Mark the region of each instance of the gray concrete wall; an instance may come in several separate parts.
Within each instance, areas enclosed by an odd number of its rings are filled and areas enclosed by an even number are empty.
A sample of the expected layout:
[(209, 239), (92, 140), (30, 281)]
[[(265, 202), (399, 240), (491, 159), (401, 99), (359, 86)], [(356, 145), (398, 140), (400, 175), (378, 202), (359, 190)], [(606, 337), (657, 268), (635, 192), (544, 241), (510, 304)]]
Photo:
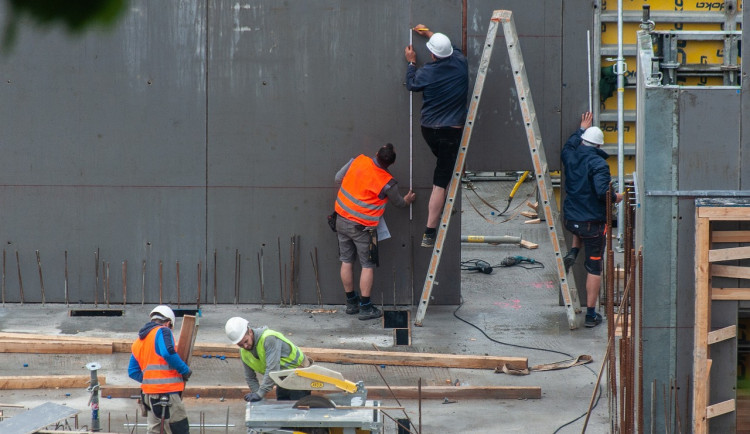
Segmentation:
[[(293, 260), (299, 303), (317, 303), (315, 271), (309, 254), (318, 251), (318, 273), (323, 303), (341, 303), (336, 238), (324, 222), (336, 195), (333, 175), (348, 159), (361, 153), (372, 154), (385, 142), (394, 142), (399, 157), (392, 170), (404, 192), (409, 186), (409, 94), (404, 87), (405, 62), (403, 54), (411, 26), (421, 22), (449, 35), (458, 46), (463, 42), (462, 2), (449, 0), (396, 2), (314, 0), (305, 2), (188, 0), (160, 3), (132, 0), (127, 13), (113, 29), (72, 36), (61, 31), (23, 26), (13, 50), (0, 58), (3, 80), (1, 117), (3, 157), (0, 163), (0, 231), (4, 247), (3, 285), (5, 302), (41, 302), (43, 285), (47, 302), (64, 302), (66, 277), (70, 302), (194, 303), (200, 287), (203, 302), (234, 303), (237, 288), (240, 303), (278, 303), (291, 286)], [(467, 51), (472, 76), (492, 9), (514, 8), (535, 99), (551, 168), (559, 166), (563, 26), (561, 1), (545, 1), (544, 7), (527, 7), (526, 2), (466, 2)], [(419, 134), (420, 94), (414, 94), (413, 185), (418, 197), (411, 220), (408, 211), (389, 206), (385, 216), (394, 238), (384, 242), (373, 296), (377, 302), (408, 304), (419, 297), (431, 251), (418, 247), (424, 225), (434, 160)], [(486, 87), (468, 166), (473, 170), (513, 170), (527, 168), (529, 159), (503, 45), (497, 45), (491, 85)], [(454, 216), (433, 295), (435, 303), (458, 303), (460, 293), (459, 244), (460, 215)], [(565, 68), (568, 84), (578, 90), (585, 75)], [(413, 35), (420, 62), (429, 58), (422, 39)], [(290, 248), (292, 235), (300, 236), (294, 260)], [(587, 16), (567, 14), (578, 24)], [(575, 41), (582, 31), (571, 24)]]
[[(644, 423), (646, 427), (654, 426), (656, 432), (663, 432), (667, 423), (672, 431), (678, 426), (691, 426), (691, 381), (693, 368), (695, 275), (695, 209), (694, 196), (678, 195), (677, 191), (740, 190), (740, 177), (745, 170), (740, 157), (741, 95), (736, 88), (686, 87), (644, 87), (639, 83), (638, 151), (637, 155), (639, 204), (636, 225), (636, 248), (643, 247), (643, 357)], [(712, 346), (711, 404), (733, 398), (736, 385), (737, 349), (735, 340)], [(737, 302), (713, 302), (712, 329), (737, 324)], [(736, 427), (735, 414), (728, 414), (711, 419), (711, 432), (733, 432)], [(671, 421), (664, 422), (664, 399), (672, 410), (675, 406), (674, 399), (679, 400), (680, 413), (672, 412)], [(736, 287), (740, 285), (737, 280), (715, 279), (713, 286)], [(652, 386), (657, 400), (652, 402)], [(669, 392), (673, 381), (677, 388)]]

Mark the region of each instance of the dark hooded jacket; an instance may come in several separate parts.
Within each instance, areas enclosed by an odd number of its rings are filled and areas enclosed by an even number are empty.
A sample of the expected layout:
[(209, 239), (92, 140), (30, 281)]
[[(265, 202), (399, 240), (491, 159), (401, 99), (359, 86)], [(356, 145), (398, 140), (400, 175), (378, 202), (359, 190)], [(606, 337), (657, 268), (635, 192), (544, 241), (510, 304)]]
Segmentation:
[[(585, 129), (579, 129), (572, 134), (563, 147), (561, 156), (565, 172), (565, 181), (564, 186), (566, 195), (563, 206), (564, 218), (571, 221), (588, 222), (606, 222), (606, 195), (610, 185), (611, 177), (609, 167), (605, 160), (610, 156), (606, 152), (594, 146), (587, 146), (582, 143), (582, 135)], [(615, 192), (611, 191), (612, 201), (616, 200)]]

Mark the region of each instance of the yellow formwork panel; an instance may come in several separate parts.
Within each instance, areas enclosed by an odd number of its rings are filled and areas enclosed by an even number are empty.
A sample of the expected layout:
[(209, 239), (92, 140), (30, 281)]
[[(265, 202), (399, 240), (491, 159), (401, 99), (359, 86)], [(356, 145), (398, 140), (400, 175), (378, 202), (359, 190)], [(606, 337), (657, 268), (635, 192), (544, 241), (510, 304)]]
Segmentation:
[[(642, 10), (643, 5), (650, 5), (652, 10), (678, 11), (682, 10), (687, 11), (712, 12), (724, 12), (724, 1), (671, 0), (625, 0), (622, 2), (623, 10)], [(617, 10), (617, 0), (601, 0), (601, 11), (612, 10)], [(740, 0), (737, 2), (739, 11), (741, 9), (742, 1)]]
[[(635, 156), (625, 156), (623, 164), (624, 176), (627, 177), (631, 175), (635, 170)], [(618, 174), (618, 165), (616, 155), (612, 155), (607, 161), (608, 165), (609, 165), (612, 178), (617, 178)]]
[[(607, 144), (617, 144), (617, 122), (600, 122), (600, 127), (604, 134), (604, 142)], [(623, 129), (623, 137), (624, 143), (635, 143), (635, 122), (624, 122)]]

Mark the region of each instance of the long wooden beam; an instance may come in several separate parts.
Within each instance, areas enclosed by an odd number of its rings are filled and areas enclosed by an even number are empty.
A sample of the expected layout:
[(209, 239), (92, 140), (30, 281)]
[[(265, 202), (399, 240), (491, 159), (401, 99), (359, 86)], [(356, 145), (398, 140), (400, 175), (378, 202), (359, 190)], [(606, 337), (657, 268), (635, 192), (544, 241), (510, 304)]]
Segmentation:
[[(421, 386), (421, 399), (541, 399), (541, 387), (489, 386)], [(183, 398), (207, 398), (242, 399), (249, 390), (246, 386), (192, 386), (188, 385), (183, 394)], [(381, 399), (394, 399), (394, 394), (397, 399), (417, 399), (419, 395), (418, 386), (391, 386), (389, 391), (388, 386), (367, 386), (368, 398)], [(116, 386), (109, 385), (101, 387), (101, 395), (113, 398), (128, 398), (139, 395), (140, 389), (136, 386)], [(267, 394), (266, 398), (275, 399), (275, 393), (272, 391)]]
[[(401, 352), (365, 350), (335, 349), (307, 347), (300, 347), (305, 354), (317, 362), (381, 365), (484, 369), (495, 369), (504, 365), (515, 370), (528, 369), (528, 359), (524, 357), (491, 356)], [(21, 333), (0, 333), (0, 352), (4, 348), (5, 342), (12, 342), (16, 352), (35, 353), (43, 352), (50, 353), (73, 353), (84, 354), (102, 351), (130, 353), (132, 340), (25, 334)], [(227, 344), (195, 342), (192, 356), (213, 355), (221, 355), (231, 358), (239, 357), (238, 349), (235, 345)], [(23, 346), (17, 343), (23, 341)]]
[[(51, 375), (49, 376), (4, 376), (0, 377), (0, 390), (40, 389), (69, 388), (85, 388), (90, 385), (91, 375)], [(99, 384), (103, 385), (106, 384), (106, 377), (102, 375), (98, 375)]]

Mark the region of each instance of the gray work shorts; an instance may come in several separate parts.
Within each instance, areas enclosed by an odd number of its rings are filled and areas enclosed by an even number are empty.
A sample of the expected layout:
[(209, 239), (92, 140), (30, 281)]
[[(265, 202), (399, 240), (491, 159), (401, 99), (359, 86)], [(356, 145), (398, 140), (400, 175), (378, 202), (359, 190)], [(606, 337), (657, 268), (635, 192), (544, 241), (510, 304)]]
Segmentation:
[(370, 234), (367, 228), (360, 224), (351, 221), (339, 215), (336, 221), (336, 226), (339, 248), (339, 261), (346, 263), (353, 263), (357, 255), (362, 268), (375, 268), (376, 264), (369, 259)]

